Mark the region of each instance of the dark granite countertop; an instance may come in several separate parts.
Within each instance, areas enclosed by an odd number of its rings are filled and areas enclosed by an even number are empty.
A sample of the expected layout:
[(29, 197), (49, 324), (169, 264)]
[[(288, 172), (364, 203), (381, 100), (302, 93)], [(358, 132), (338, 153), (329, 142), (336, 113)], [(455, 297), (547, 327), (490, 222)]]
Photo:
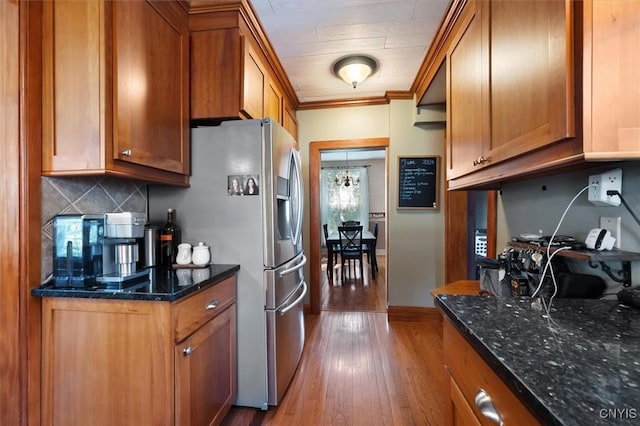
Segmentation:
[(174, 301), (217, 283), (224, 279), (237, 273), (241, 269), (239, 265), (213, 264), (206, 268), (174, 270), (168, 270), (149, 268), (149, 275), (133, 282), (130, 286), (122, 289), (108, 289), (104, 284), (100, 284), (85, 288), (55, 288), (52, 284), (46, 283), (32, 290), (32, 296), (50, 297), (98, 298), (103, 299), (147, 300), (162, 301)]
[(624, 306), (613, 300), (555, 299), (548, 317), (539, 302), (529, 298), (503, 298), (472, 296), (438, 295), (435, 299), (436, 304), (480, 355), (522, 401), (544, 424), (573, 425), (640, 425), (640, 310)]

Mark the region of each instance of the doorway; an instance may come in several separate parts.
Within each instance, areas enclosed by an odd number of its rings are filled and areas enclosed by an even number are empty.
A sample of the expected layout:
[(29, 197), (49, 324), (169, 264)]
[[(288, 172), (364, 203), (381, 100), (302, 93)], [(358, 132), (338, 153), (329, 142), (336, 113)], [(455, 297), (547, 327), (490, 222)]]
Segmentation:
[[(367, 150), (380, 149), (385, 150), (385, 157), (387, 156), (386, 152), (389, 142), (389, 138), (372, 138), (370, 139), (355, 139), (311, 142), (309, 146), (309, 175), (310, 249), (310, 268), (311, 272), (310, 295), (311, 313), (318, 314), (322, 309), (322, 299), (323, 283), (326, 283), (327, 271), (322, 269), (322, 227), (320, 217), (320, 193), (321, 153), (336, 150)], [(388, 209), (387, 188), (388, 162), (385, 162), (385, 213)], [(387, 276), (385, 267), (379, 269), (379, 276), (386, 281)], [(385, 289), (385, 308), (386, 306), (386, 287)]]

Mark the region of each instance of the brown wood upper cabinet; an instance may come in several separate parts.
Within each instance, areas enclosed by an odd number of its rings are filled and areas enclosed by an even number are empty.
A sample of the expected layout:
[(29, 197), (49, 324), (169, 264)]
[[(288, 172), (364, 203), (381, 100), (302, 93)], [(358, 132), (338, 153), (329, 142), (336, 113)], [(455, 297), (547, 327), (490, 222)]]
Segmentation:
[[(266, 75), (264, 66), (252, 42), (249, 30), (231, 13), (225, 13), (223, 17), (217, 14), (200, 14), (190, 16), (191, 37), (191, 118), (195, 120), (209, 120), (243, 118), (241, 119), (263, 118)], [(210, 28), (221, 24), (224, 28)], [(218, 23), (222, 17), (225, 24)]]
[(584, 154), (586, 159), (600, 160), (607, 159), (640, 159), (640, 83), (638, 78), (640, 71), (640, 1), (602, 1), (584, 0), (584, 7)]
[(526, 153), (575, 135), (575, 125), (573, 97), (572, 1), (525, 1), (493, 0), (489, 1), (470, 1), (463, 11), (447, 56), (449, 118), (448, 116), (448, 158), (447, 179), (453, 179)]
[(102, 174), (124, 176), (147, 181), (184, 185), (188, 183), (189, 165), (189, 46), (187, 12), (178, 2), (151, 1), (119, 2), (100, 1), (92, 2), (59, 1), (44, 3), (43, 142), (43, 174), (51, 176)]
[(640, 8), (639, 2), (561, 1), (479, 1), (469, 0), (454, 25), (446, 45), (447, 85), (447, 177), (450, 189), (495, 188), (502, 182), (524, 177), (571, 170), (590, 161), (640, 159), (640, 106), (637, 76), (640, 72)]
[(219, 10), (193, 13), (189, 17), (189, 24), (191, 35), (191, 118), (197, 122), (212, 123), (230, 119), (256, 119), (268, 117), (279, 123), (293, 135), (297, 137), (297, 121), (292, 103), (283, 87), (286, 78), (277, 73), (273, 64), (278, 61), (269, 55), (268, 41), (260, 39), (261, 31), (247, 15), (251, 15), (242, 4), (235, 5), (233, 1), (228, 4), (216, 6)]

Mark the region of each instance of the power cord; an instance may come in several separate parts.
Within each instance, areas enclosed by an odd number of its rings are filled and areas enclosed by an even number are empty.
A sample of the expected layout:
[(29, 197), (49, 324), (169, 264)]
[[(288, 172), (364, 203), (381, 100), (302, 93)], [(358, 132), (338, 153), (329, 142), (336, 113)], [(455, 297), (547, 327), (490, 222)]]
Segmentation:
[(634, 219), (639, 226), (640, 224), (640, 220), (637, 215), (633, 212), (618, 190), (607, 190), (606, 194), (609, 196), (617, 195), (620, 199), (622, 203)]
[(531, 297), (535, 297), (541, 289), (543, 284), (547, 269), (550, 268), (550, 274), (554, 286), (554, 290), (548, 306), (545, 305), (548, 315), (551, 307), (551, 303), (558, 291), (557, 284), (551, 263), (552, 258), (561, 251), (569, 249), (572, 247), (567, 246), (559, 248), (552, 253), (550, 251), (553, 241), (567, 213), (574, 202), (580, 195), (591, 187), (597, 185), (591, 184), (586, 186), (577, 193), (569, 203), (565, 209), (547, 245), (547, 261), (540, 277), (538, 286)]

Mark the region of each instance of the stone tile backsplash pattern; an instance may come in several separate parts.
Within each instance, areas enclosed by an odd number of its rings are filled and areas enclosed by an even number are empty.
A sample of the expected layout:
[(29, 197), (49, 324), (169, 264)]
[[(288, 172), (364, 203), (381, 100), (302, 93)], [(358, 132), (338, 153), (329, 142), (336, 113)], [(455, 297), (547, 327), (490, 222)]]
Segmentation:
[(85, 177), (43, 177), (41, 182), (42, 192), (41, 226), (42, 230), (41, 245), (41, 277), (43, 281), (52, 273), (53, 217), (58, 214), (92, 214), (96, 213), (133, 211), (138, 212), (147, 212), (147, 187), (145, 183), (126, 179), (107, 176), (87, 176)]

